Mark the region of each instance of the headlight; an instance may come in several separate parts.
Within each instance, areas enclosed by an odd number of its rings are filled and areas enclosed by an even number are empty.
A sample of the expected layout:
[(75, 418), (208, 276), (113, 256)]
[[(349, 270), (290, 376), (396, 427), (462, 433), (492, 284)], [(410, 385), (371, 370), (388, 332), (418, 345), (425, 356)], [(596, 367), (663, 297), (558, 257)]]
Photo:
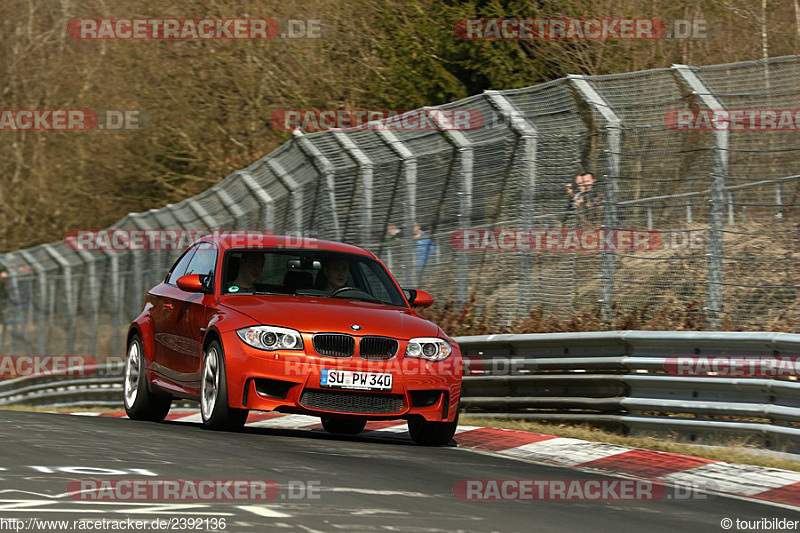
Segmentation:
[(237, 330), (238, 336), (247, 344), (257, 349), (273, 351), (274, 350), (303, 350), (303, 344), (302, 338), (299, 332), (293, 329), (271, 326), (254, 326)]
[(452, 351), (452, 347), (444, 340), (437, 338), (413, 338), (408, 343), (405, 353), (406, 357), (420, 358), (432, 361), (441, 361), (449, 357)]

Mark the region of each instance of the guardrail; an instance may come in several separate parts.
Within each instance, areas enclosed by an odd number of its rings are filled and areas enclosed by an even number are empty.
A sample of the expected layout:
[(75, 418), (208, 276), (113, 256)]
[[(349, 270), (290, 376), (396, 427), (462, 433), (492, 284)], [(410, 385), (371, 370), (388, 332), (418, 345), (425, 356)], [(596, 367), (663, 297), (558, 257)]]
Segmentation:
[[(483, 417), (585, 423), (617, 429), (630, 434), (671, 435), (697, 443), (718, 443), (721, 439), (740, 438), (766, 448), (800, 453), (800, 385), (797, 366), (785, 377), (685, 376), (667, 372), (667, 362), (675, 356), (734, 356), (747, 359), (788, 357), (800, 359), (800, 335), (783, 333), (685, 332), (616, 331), (610, 332), (472, 336), (457, 338), (466, 360), (462, 408), (467, 413)], [(0, 405), (87, 406), (121, 407), (122, 383), (120, 365), (101, 365), (91, 377), (32, 376), (0, 382)]]
[(485, 417), (561, 422), (579, 422), (616, 428), (630, 434), (673, 436), (693, 442), (711, 444), (732, 438), (745, 440), (759, 446), (793, 452), (800, 452), (800, 385), (797, 368), (785, 377), (728, 377), (720, 375), (686, 376), (667, 372), (669, 357), (684, 356), (704, 357), (727, 356), (748, 359), (800, 357), (800, 335), (779, 333), (687, 332), (659, 332), (619, 331), (615, 332), (477, 336), (457, 339), (471, 368), (464, 381), (463, 408), (468, 413)]

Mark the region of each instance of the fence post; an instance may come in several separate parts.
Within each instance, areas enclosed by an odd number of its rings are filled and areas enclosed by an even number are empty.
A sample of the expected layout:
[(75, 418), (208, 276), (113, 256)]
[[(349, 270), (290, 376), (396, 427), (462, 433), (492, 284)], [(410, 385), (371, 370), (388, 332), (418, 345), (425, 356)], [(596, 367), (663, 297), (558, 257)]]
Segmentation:
[(333, 231), (333, 236), (335, 240), (342, 240), (341, 230), (335, 194), (335, 168), (330, 162), (305, 134), (301, 129), (295, 129), (292, 134), (299, 144), (300, 149), (306, 157), (310, 158), (314, 166), (323, 178), (326, 196), (331, 211)]
[[(584, 100), (598, 113), (602, 116), (605, 123), (603, 129), (607, 135), (606, 146), (604, 150), (606, 169), (603, 186), (604, 192), (604, 230), (609, 231), (617, 230), (619, 225), (618, 206), (618, 181), (620, 174), (621, 136), (621, 121), (610, 105), (589, 82), (586, 77), (577, 75), (568, 75), (570, 79)], [(602, 268), (602, 312), (604, 320), (609, 321), (613, 318), (613, 305), (615, 298), (615, 252), (611, 250), (604, 250)]]
[(402, 238), (405, 256), (410, 258), (409, 267), (405, 276), (411, 286), (415, 288), (418, 282), (416, 268), (416, 253), (413, 232), (413, 226), (416, 219), (416, 193), (417, 171), (417, 160), (415, 155), (391, 130), (377, 129), (377, 134), (401, 160), (401, 170), (405, 180), (406, 197), (404, 207), (403, 234)]
[(372, 241), (371, 233), (373, 213), (373, 173), (374, 167), (372, 162), (368, 157), (346, 134), (341, 131), (334, 131), (333, 134), (335, 139), (356, 162), (359, 169), (364, 204), (361, 209), (361, 218), (360, 222), (361, 230), (361, 241), (362, 246), (368, 246)]
[[(524, 115), (507, 99), (503, 93), (496, 91), (484, 91), (487, 98), (515, 134), (522, 145), (521, 161), (522, 173), (522, 189), (520, 211), (520, 217), (525, 229), (532, 229), (536, 215), (537, 157), (537, 151), (538, 133), (533, 123), (526, 119)], [(519, 315), (524, 316), (531, 312), (536, 292), (533, 289), (534, 251), (530, 250), (520, 252), (519, 259), (519, 289), (518, 305)]]
[[(120, 347), (119, 341), (120, 341), (118, 329), (123, 322), (123, 310), (124, 306), (120, 284), (119, 253), (111, 250), (104, 250), (104, 253), (108, 256), (110, 264), (111, 316), (111, 335), (109, 351), (113, 354), (114, 350)], [(127, 349), (126, 345), (123, 350)]]
[(93, 357), (97, 357), (97, 347), (99, 320), (99, 314), (100, 298), (97, 279), (96, 259), (89, 250), (76, 249), (75, 251), (84, 263), (86, 267), (86, 274), (89, 291), (89, 295), (91, 315), (88, 335), (89, 337), (89, 352)]
[(297, 233), (297, 236), (303, 236), (303, 195), (299, 184), (294, 180), (280, 163), (272, 157), (268, 157), (261, 159), (274, 173), (283, 186), (288, 189), (292, 205), (291, 209), (294, 215), (293, 228)]
[(8, 296), (8, 303), (13, 305), (3, 305), (3, 337), (8, 333), (10, 338), (10, 350), (9, 354), (16, 355), (18, 342), (21, 341), (27, 354), (27, 349), (25, 340), (24, 323), (20, 329), (20, 318), (22, 314), (20, 307), (21, 301), (19, 288), (16, 267), (10, 259), (10, 254), (0, 255), (0, 263), (4, 268), (8, 277), (8, 285), (10, 289)]
[[(729, 131), (725, 129), (714, 129), (713, 134), (714, 143), (711, 175), (709, 229), (708, 258), (708, 325), (710, 329), (719, 329), (723, 310), (723, 299), (722, 290), (723, 276), (722, 272), (725, 198), (725, 193), (728, 170)], [(691, 66), (677, 64), (672, 67), (687, 84), (694, 95), (698, 96), (708, 109), (725, 109), (720, 101), (697, 75)]]
[(728, 225), (733, 226), (735, 223), (734, 200), (734, 193), (731, 191), (727, 191), (727, 201), (728, 221)]
[[(145, 250), (131, 250), (134, 260), (134, 265), (132, 293), (132, 300), (130, 303), (129, 313), (134, 316), (140, 305), (148, 284), (145, 275), (151, 268), (153, 255), (151, 251)], [(142, 213), (130, 213), (128, 217), (135, 226), (139, 229), (145, 231), (152, 229), (150, 225), (142, 219)]]
[[(32, 254), (26, 250), (20, 250), (19, 254), (33, 269), (36, 274), (38, 287), (37, 291), (39, 300), (36, 323), (41, 326), (43, 330), (47, 330), (47, 294), (46, 289), (47, 285), (46, 278), (46, 272), (40, 262), (36, 260)], [(47, 335), (38, 335), (38, 344), (37, 351), (38, 355), (47, 355)]]
[(75, 337), (74, 333), (75, 317), (75, 293), (73, 285), (72, 268), (71, 264), (58, 252), (52, 244), (44, 244), (43, 248), (54, 260), (60, 267), (63, 272), (63, 277), (66, 296), (65, 301), (66, 312), (67, 316), (66, 333), (67, 344), (66, 349), (67, 355), (74, 355), (74, 345)]
[(261, 229), (266, 229), (274, 232), (275, 225), (274, 214), (275, 214), (274, 201), (270, 195), (262, 188), (251, 174), (245, 170), (235, 172), (244, 185), (257, 201), (260, 207), (259, 224)]
[[(473, 174), (474, 152), (472, 144), (466, 136), (461, 132), (444, 123), (444, 118), (437, 108), (423, 108), (430, 116), (432, 120), (440, 129), (449, 143), (457, 149), (459, 162), (458, 169), (459, 178), (459, 212), (457, 217), (459, 229), (465, 230), (471, 227), (473, 199)], [(468, 252), (463, 250), (456, 253), (458, 265), (457, 290), (456, 302), (460, 305), (465, 304), (469, 298), (469, 269)], [(436, 228), (431, 228), (432, 233)]]
[(240, 206), (235, 203), (228, 192), (221, 188), (216, 188), (215, 193), (220, 202), (232, 218), (232, 223), (235, 227), (230, 229), (238, 231), (249, 228), (240, 228), (241, 222), (244, 212)]

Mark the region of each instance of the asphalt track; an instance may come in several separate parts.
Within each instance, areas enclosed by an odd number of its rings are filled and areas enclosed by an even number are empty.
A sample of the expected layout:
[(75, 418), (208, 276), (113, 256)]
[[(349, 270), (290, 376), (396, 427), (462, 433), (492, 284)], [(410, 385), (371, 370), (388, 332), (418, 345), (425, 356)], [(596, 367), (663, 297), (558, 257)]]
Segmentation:
[[(453, 485), (460, 479), (614, 479), (604, 475), (532, 463), (453, 447), (426, 448), (403, 442), (361, 437), (338, 437), (309, 431), (247, 428), (241, 433), (206, 432), (198, 424), (137, 422), (122, 418), (82, 417), (43, 413), (0, 411), (0, 530), (3, 519), (90, 520), (176, 518), (226, 518), (226, 531), (339, 531), (445, 532), (616, 531), (724, 531), (719, 522), (724, 518), (750, 520), (781, 517), (800, 521), (800, 512), (763, 503), (713, 495), (698, 500), (618, 501), (502, 502), (458, 500), (453, 493)], [(269, 479), (279, 482), (282, 497), (270, 502), (95, 502), (74, 500), (66, 494), (69, 481), (79, 478), (144, 479), (132, 469), (143, 469), (163, 479)], [(320, 489), (318, 499), (290, 499), (287, 485), (315, 481)], [(113, 471), (111, 475), (97, 475), (89, 468)]]

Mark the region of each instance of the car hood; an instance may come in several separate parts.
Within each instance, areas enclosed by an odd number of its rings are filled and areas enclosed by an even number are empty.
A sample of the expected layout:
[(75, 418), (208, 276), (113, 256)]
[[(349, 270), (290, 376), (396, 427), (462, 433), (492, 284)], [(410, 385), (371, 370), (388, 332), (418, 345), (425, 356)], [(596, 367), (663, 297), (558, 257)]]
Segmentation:
[[(266, 295), (226, 295), (220, 300), (221, 305), (250, 317), (257, 323), (292, 328), (306, 333), (329, 332), (342, 332), (360, 335), (375, 335), (406, 339), (423, 336), (438, 336), (439, 328), (435, 324), (416, 315), (411, 309), (354, 300), (300, 296)], [(351, 330), (351, 325), (361, 326), (360, 330)]]

